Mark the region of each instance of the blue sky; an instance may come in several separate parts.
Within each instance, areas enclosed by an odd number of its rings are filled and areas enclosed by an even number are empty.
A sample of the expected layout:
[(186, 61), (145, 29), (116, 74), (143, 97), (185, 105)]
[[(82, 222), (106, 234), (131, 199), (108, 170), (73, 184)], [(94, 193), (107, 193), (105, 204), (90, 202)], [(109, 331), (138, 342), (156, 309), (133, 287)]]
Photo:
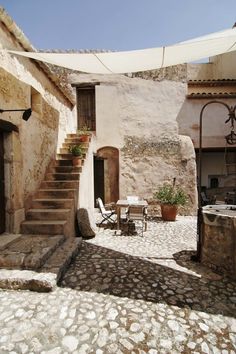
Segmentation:
[(236, 20), (236, 0), (66, 0), (2, 0), (1, 4), (25, 34), (34, 46), (39, 49), (76, 49), (132, 50), (173, 44), (202, 35), (218, 31), (232, 27)]

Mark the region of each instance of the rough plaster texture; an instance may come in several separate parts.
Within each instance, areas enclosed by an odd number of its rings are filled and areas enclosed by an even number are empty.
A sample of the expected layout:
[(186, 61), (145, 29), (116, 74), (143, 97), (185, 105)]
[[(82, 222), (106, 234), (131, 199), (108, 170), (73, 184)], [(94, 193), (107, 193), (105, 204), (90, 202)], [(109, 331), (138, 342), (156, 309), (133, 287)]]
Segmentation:
[(122, 169), (120, 178), (121, 180), (121, 195), (125, 196), (130, 195), (138, 195), (142, 198), (152, 200), (154, 191), (165, 182), (172, 183), (174, 178), (176, 178), (176, 185), (183, 187), (189, 198), (188, 206), (180, 211), (189, 214), (194, 213), (196, 209), (196, 189), (193, 184), (196, 178), (195, 157), (189, 137), (180, 136), (170, 137), (166, 136), (159, 140), (155, 139), (150, 140), (134, 139), (131, 137), (127, 137), (125, 146), (121, 149)]
[(87, 209), (88, 212), (90, 217), (93, 228), (95, 226), (95, 222), (92, 217), (94, 208), (94, 182), (93, 161), (93, 152), (95, 148), (94, 145), (94, 141), (92, 137), (86, 156), (86, 160), (84, 161), (83, 170), (83, 174), (82, 172), (80, 176), (79, 189), (79, 197), (77, 207), (77, 211), (81, 208)]
[(231, 53), (227, 53), (210, 58), (211, 63), (213, 63), (213, 73), (214, 77), (216, 77), (220, 79), (235, 79), (236, 77), (235, 61), (236, 57), (236, 53), (234, 52), (229, 52)]
[[(215, 104), (210, 104), (204, 109), (203, 114), (203, 121), (202, 142), (202, 147), (225, 147), (225, 141), (224, 136), (230, 133), (230, 124), (225, 124), (225, 120), (227, 119), (228, 115), (228, 110), (221, 104), (213, 103)], [(186, 99), (183, 104), (179, 112), (177, 117), (177, 121), (179, 126), (179, 131), (181, 134), (190, 136), (192, 140), (195, 147), (198, 148), (199, 144), (200, 113), (203, 106), (211, 100), (199, 99)], [(235, 104), (235, 99), (227, 99), (226, 103), (231, 106)], [(218, 99), (218, 101), (225, 102), (225, 99)]]

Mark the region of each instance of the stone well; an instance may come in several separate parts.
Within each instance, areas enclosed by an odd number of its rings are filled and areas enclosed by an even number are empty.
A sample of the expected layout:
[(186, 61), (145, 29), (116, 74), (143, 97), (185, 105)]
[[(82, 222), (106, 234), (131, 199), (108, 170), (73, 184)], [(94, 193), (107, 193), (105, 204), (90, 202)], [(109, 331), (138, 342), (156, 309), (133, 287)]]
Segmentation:
[(201, 258), (201, 262), (206, 265), (219, 272), (227, 275), (236, 280), (236, 205), (210, 205), (203, 207), (203, 220), (202, 237)]

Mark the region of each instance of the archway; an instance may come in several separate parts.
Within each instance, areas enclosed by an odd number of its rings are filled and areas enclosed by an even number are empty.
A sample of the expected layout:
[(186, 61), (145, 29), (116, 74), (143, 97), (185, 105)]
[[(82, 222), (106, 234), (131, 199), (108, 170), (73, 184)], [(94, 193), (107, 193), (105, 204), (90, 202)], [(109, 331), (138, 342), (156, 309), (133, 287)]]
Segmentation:
[(103, 198), (104, 202), (107, 203), (116, 202), (119, 198), (119, 149), (112, 147), (103, 147), (98, 150), (94, 160), (94, 189), (95, 199), (99, 196)]

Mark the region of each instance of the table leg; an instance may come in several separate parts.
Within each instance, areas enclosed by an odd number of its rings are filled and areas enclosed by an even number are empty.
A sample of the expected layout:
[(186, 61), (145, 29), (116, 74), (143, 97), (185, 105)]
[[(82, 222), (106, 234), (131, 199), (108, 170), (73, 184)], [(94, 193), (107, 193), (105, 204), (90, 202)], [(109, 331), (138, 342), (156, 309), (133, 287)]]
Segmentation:
[(120, 223), (121, 209), (118, 205), (117, 208), (117, 230), (121, 229), (120, 228)]

